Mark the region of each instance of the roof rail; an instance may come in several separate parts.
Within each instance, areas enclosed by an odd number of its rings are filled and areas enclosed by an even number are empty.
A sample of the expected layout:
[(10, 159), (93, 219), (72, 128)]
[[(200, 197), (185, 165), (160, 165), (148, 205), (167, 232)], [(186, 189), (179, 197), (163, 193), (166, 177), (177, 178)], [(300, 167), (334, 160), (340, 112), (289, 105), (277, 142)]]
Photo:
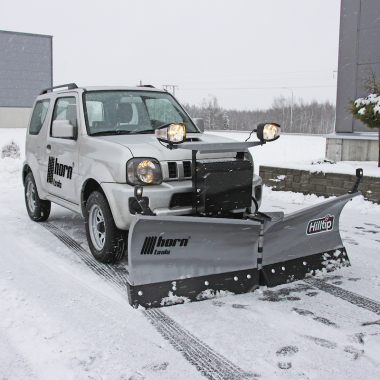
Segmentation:
[(45, 94), (50, 91), (52, 92), (55, 89), (67, 87), (68, 90), (74, 89), (79, 87), (74, 83), (68, 83), (70, 84), (65, 84), (48, 88), (44, 89), (40, 92), (40, 95)]
[(139, 85), (136, 87), (143, 87), (152, 88), (156, 88), (152, 85)]

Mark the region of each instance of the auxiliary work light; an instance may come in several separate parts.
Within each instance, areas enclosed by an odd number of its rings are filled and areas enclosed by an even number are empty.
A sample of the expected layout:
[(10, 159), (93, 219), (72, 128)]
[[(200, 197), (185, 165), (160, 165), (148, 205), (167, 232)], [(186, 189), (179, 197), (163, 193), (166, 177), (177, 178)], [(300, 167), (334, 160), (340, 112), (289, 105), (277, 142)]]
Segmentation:
[(257, 138), (262, 142), (268, 142), (276, 140), (280, 137), (280, 133), (281, 129), (280, 125), (275, 123), (262, 123), (258, 125), (256, 130), (257, 134)]
[(184, 124), (180, 123), (173, 123), (162, 127), (155, 130), (155, 135), (158, 140), (166, 143), (173, 144), (177, 144), (181, 143), (185, 141), (186, 135), (186, 128)]

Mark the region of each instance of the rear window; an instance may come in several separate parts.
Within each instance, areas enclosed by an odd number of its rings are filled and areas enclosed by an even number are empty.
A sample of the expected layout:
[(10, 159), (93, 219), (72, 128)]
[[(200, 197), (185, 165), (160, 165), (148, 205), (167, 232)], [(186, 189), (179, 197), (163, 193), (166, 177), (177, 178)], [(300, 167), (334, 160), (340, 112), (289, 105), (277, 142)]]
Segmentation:
[(41, 100), (37, 102), (34, 108), (30, 124), (29, 130), (29, 134), (36, 135), (38, 135), (41, 129), (46, 117), (49, 105), (49, 101), (50, 100), (46, 99), (45, 100)]

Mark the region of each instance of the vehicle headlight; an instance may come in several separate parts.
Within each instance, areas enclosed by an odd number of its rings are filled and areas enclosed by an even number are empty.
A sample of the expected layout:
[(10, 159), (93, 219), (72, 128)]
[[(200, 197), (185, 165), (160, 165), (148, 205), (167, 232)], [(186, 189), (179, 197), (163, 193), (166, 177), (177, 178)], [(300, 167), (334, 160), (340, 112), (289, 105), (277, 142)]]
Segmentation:
[(130, 184), (135, 185), (157, 185), (161, 183), (162, 179), (161, 168), (159, 163), (156, 159), (150, 158), (134, 158), (129, 160), (127, 164), (127, 180)]
[(185, 140), (186, 136), (186, 128), (184, 124), (180, 123), (173, 123), (166, 126), (159, 128), (155, 130), (155, 134), (157, 139), (164, 142), (174, 144), (182, 143)]
[(257, 136), (260, 141), (264, 142), (268, 142), (273, 141), (279, 138), (281, 129), (280, 125), (279, 125), (275, 123), (261, 123), (263, 124), (259, 124), (256, 131), (257, 131)]

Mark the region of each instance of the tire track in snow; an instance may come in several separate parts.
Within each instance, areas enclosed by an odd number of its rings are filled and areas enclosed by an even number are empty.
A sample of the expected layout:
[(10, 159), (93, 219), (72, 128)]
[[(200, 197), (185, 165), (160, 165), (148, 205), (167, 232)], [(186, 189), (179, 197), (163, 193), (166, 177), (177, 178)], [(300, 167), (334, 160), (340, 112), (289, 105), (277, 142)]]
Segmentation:
[(74, 252), (78, 257), (84, 261), (86, 265), (96, 273), (100, 275), (108, 281), (112, 285), (124, 294), (126, 293), (126, 283), (128, 280), (128, 275), (127, 271), (123, 268), (119, 268), (106, 264), (102, 264), (95, 260), (91, 253), (90, 253), (83, 248), (74, 240), (69, 236), (58, 228), (52, 224), (48, 222), (40, 222), (39, 224), (48, 230), (60, 240), (64, 244)]
[(336, 297), (340, 298), (353, 304), (359, 307), (363, 308), (380, 315), (380, 302), (375, 301), (366, 297), (362, 296), (334, 285), (326, 283), (325, 281), (314, 278), (303, 279), (303, 281), (311, 285)]
[(217, 353), (182, 327), (159, 309), (149, 309), (143, 312), (148, 317), (150, 321), (157, 329), (173, 346), (177, 350), (208, 379), (213, 380), (255, 380), (260, 375), (248, 373), (244, 371), (221, 355)]
[[(210, 380), (252, 380), (256, 379), (258, 375), (247, 373), (221, 355), (216, 353), (204, 343), (195, 337), (172, 319), (160, 310), (154, 309), (144, 310), (144, 314), (161, 335), (170, 342), (173, 347), (183, 355), (186, 360), (197, 368), (204, 376)], [(95, 273), (99, 274), (119, 290), (125, 294), (128, 277), (126, 270), (115, 268), (110, 265), (102, 264), (96, 261), (90, 253), (84, 249), (74, 240), (64, 232), (49, 222), (38, 223), (48, 230), (88, 265)]]

